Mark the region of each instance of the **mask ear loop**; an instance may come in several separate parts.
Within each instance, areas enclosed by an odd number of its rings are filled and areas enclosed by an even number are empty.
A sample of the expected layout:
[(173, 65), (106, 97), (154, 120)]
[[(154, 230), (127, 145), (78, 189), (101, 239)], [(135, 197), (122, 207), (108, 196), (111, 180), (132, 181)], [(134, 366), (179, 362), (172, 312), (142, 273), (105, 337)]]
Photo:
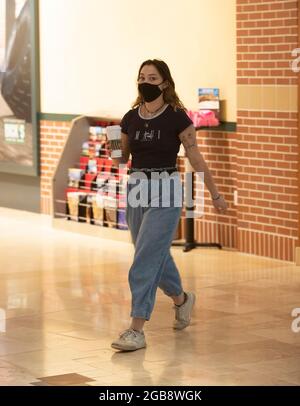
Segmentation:
[(163, 87), (162, 91), (163, 91), (169, 87), (169, 84), (167, 80), (164, 80), (160, 85), (164, 83), (166, 83), (166, 85), (167, 86)]

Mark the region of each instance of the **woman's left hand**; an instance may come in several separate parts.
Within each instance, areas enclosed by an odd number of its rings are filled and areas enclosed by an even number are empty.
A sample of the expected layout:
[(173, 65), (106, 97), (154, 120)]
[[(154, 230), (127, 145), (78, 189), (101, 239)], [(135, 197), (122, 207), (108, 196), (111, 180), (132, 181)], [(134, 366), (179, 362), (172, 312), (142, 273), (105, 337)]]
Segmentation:
[(221, 213), (225, 213), (228, 207), (226, 202), (223, 196), (222, 195), (218, 195), (220, 196), (216, 199), (212, 199), (212, 202), (216, 210)]

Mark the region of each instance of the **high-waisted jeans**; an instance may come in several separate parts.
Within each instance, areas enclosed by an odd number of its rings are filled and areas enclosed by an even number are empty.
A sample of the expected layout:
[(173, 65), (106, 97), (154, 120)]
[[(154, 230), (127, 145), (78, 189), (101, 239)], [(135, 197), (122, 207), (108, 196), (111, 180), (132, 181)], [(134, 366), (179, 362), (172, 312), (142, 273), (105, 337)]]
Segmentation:
[[(132, 304), (131, 317), (149, 320), (154, 306), (157, 288), (161, 288), (167, 296), (178, 296), (183, 292), (180, 275), (169, 250), (178, 225), (182, 209), (182, 184), (179, 174), (161, 179), (152, 180), (147, 179), (137, 180), (136, 184), (131, 183), (135, 174), (131, 174), (127, 186), (127, 196), (126, 219), (135, 248), (134, 260), (129, 272), (129, 281), (132, 297)], [(143, 197), (142, 204), (131, 204), (131, 193), (135, 196)], [(168, 181), (170, 186), (170, 191), (168, 192)]]

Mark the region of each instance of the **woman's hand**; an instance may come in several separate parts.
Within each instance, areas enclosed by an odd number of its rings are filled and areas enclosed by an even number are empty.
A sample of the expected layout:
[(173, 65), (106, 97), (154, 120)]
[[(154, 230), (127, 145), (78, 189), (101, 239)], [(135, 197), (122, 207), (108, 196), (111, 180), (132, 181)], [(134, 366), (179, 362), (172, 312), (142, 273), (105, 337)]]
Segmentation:
[(221, 213), (225, 213), (228, 207), (226, 202), (223, 196), (219, 194), (216, 198), (212, 198), (212, 202), (216, 210)]

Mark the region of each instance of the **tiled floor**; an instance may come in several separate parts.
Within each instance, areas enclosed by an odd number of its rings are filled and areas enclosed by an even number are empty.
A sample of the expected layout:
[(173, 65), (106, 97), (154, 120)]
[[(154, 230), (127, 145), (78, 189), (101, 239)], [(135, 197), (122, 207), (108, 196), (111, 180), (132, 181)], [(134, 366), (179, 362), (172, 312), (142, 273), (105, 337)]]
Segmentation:
[(128, 326), (130, 299), (127, 283), (127, 274), (133, 255), (133, 248), (130, 244), (99, 239), (52, 229), (46, 217), (0, 208), (0, 385), (260, 385), (300, 385), (300, 334), (292, 331), (292, 310), (300, 307), (300, 268), (292, 264), (227, 251), (201, 248), (185, 254), (179, 247), (171, 250), (182, 275), (185, 288), (196, 292), (197, 300), (192, 325), (184, 331), (176, 332), (172, 330), (173, 309), (169, 299), (159, 292), (153, 317), (145, 329), (148, 348), (132, 353), (117, 353), (110, 348), (110, 343), (120, 331)]

